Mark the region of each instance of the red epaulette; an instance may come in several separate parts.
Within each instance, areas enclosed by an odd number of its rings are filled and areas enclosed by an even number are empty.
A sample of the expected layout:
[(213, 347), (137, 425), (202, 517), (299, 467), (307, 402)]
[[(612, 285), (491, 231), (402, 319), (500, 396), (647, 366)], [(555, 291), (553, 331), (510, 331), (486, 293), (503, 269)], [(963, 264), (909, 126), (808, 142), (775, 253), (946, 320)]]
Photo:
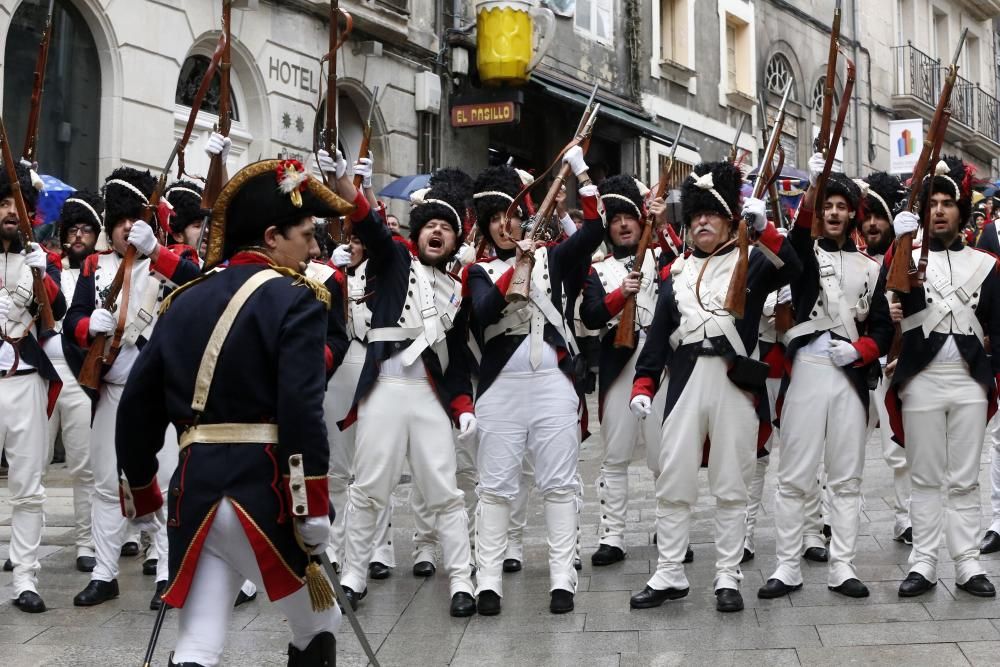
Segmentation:
[(46, 253), (47, 263), (48, 263), (60, 268), (62, 267), (62, 256), (59, 254), (48, 249), (43, 247), (44, 252)]
[(85, 259), (81, 272), (81, 276), (86, 277), (92, 276), (96, 271), (100, 256), (109, 254), (114, 251), (111, 249), (93, 253)]
[(172, 244), (166, 246), (167, 249), (181, 257), (196, 264), (200, 264), (200, 259), (196, 250), (187, 244)]

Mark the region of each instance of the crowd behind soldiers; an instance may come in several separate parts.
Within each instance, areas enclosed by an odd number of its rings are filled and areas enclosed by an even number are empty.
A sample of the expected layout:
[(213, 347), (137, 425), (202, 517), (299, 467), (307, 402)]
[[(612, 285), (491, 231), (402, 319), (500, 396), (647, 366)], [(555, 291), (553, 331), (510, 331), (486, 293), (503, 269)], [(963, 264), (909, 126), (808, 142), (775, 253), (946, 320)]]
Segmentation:
[[(825, 160), (814, 155), (802, 205), (773, 221), (765, 201), (740, 195), (746, 174), (731, 162), (702, 162), (680, 185), (679, 215), (630, 175), (591, 180), (585, 154), (576, 146), (561, 158), (575, 176), (577, 210), (563, 187), (553, 219), (535, 222), (532, 198), (517, 196), (533, 177), (509, 165), (490, 166), (475, 177), (444, 168), (411, 197), (408, 238), (371, 189), (372, 158), (361, 158), (351, 169), (339, 153), (318, 152), (314, 175), (294, 160), (265, 160), (237, 173), (211, 211), (201, 209), (202, 189), (190, 180), (170, 184), (152, 218), (145, 216), (157, 182), (149, 173), (122, 166), (107, 177), (100, 193), (78, 190), (62, 204), (52, 248), (22, 244), (10, 182), (0, 176), (0, 327), (0, 439), (9, 465), (14, 605), (29, 614), (46, 611), (37, 588), (45, 492), (41, 480), (59, 435), (73, 482), (77, 569), (91, 576), (73, 604), (90, 607), (118, 597), (119, 557), (138, 553), (141, 530), (150, 538), (142, 572), (156, 576), (151, 609), (168, 604), (182, 609), (174, 664), (218, 664), (229, 612), (264, 588), (290, 618), (290, 664), (319, 664), (332, 650), (340, 610), (311, 610), (304, 588), (308, 563), (321, 551), (335, 564), (352, 610), (368, 595), (368, 579), (387, 579), (396, 567), (391, 495), (407, 462), (413, 478), (413, 576), (432, 577), (440, 564), (449, 579), (451, 616), (501, 614), (504, 576), (524, 566), (522, 537), (532, 487), (542, 499), (549, 554), (551, 613), (572, 612), (580, 565), (579, 516), (586, 485), (594, 484), (602, 508), (592, 566), (611, 566), (627, 557), (628, 468), (640, 443), (656, 485), (656, 570), (630, 607), (647, 609), (688, 595), (689, 531), (702, 466), (714, 499), (715, 595), (720, 613), (743, 610), (741, 564), (756, 557), (754, 535), (770, 454), (780, 447), (775, 508), (777, 567), (756, 595), (774, 599), (803, 587), (800, 558), (829, 563), (828, 588), (850, 598), (869, 596), (855, 566), (865, 445), (876, 425), (894, 480), (894, 539), (913, 545), (900, 596), (917, 596), (936, 586), (941, 540), (950, 552), (958, 588), (974, 596), (995, 596), (978, 556), (1000, 549), (1000, 429), (991, 428), (994, 523), (980, 536), (979, 459), (996, 404), (1000, 357), (989, 356), (987, 341), (1000, 333), (999, 239), (991, 199), (976, 192), (971, 168), (946, 156), (922, 184), (879, 172), (857, 180), (833, 173), (819, 202), (813, 187)], [(886, 291), (894, 237), (920, 231), (922, 221), (903, 206), (908, 189), (918, 189), (929, 231), (913, 247), (929, 246), (926, 281), (905, 295)], [(202, 350), (252, 269), (270, 268), (288, 292), (252, 285), (274, 301), (263, 316), (248, 305), (204, 380)], [(603, 451), (597, 480), (582, 480), (576, 467), (581, 443), (588, 435), (584, 396), (597, 391)], [(98, 391), (82, 389), (76, 379), (90, 346), (102, 336), (121, 340)], [(222, 482), (199, 477), (232, 466), (219, 453), (237, 441), (265, 453)], [(38, 326), (31, 271), (40, 271), (59, 326), (43, 333)], [(106, 299), (129, 245), (137, 249), (125, 308)], [(743, 261), (747, 272), (745, 312), (737, 319), (725, 307), (731, 276)], [(283, 323), (270, 347), (248, 333), (256, 316)], [(635, 346), (613, 344), (624, 309), (635, 308)], [(16, 167), (21, 190), (33, 211), (39, 182), (28, 164)], [(732, 238), (739, 218), (747, 219), (755, 243), (744, 260)], [(650, 251), (635, 257), (647, 218), (656, 229)], [(230, 141), (213, 133), (207, 151), (225, 160)], [(226, 349), (253, 350), (238, 371)], [(528, 262), (531, 278), (519, 285), (515, 266)], [(347, 222), (340, 244), (331, 238), (337, 219)], [(322, 330), (303, 331), (322, 309)], [(271, 485), (271, 501), (250, 491)]]

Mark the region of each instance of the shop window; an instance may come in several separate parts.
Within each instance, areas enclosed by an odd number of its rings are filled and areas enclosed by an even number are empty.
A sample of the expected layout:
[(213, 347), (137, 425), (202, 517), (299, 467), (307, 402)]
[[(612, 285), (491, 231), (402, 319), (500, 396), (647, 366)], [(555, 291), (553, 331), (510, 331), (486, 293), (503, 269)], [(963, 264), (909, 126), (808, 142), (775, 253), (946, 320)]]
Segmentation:
[[(175, 93), (175, 103), (190, 108), (212, 59), (203, 55), (197, 54), (188, 57), (183, 64), (177, 83)], [(211, 84), (202, 103), (200, 111), (218, 116), (221, 101), (220, 80), (220, 73), (216, 70)], [(234, 92), (230, 85), (230, 118), (234, 121), (240, 121), (239, 110)]]
[[(96, 43), (83, 17), (69, 0), (56, 0), (53, 11), (53, 27), (47, 63), (44, 92), (38, 124), (36, 158), (41, 172), (52, 175), (77, 188), (96, 188), (99, 180), (98, 163), (100, 129), (101, 72)], [(20, 155), (28, 123), (38, 47), (47, 16), (49, 0), (23, 0), (11, 18), (4, 56), (3, 118), (16, 155)]]
[(603, 44), (613, 45), (614, 0), (577, 0), (576, 9), (575, 24), (577, 31)]
[(694, 65), (690, 61), (688, 49), (689, 0), (661, 0), (661, 59), (690, 69)]

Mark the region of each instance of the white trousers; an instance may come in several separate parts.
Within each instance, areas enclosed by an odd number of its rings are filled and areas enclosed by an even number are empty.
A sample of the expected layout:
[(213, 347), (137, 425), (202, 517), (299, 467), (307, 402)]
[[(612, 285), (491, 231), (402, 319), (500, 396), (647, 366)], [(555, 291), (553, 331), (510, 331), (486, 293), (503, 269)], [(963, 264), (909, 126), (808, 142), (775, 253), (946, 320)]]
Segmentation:
[[(102, 384), (91, 430), (90, 453), (91, 468), (94, 476), (94, 493), (92, 497), (92, 529), (97, 563), (92, 574), (92, 580), (109, 581), (116, 579), (119, 573), (120, 551), (128, 529), (128, 522), (122, 514), (119, 502), (117, 460), (115, 445), (115, 427), (117, 412), (124, 386), (106, 383)], [(164, 446), (157, 455), (158, 465), (157, 480), (162, 490), (169, 488), (169, 481), (176, 467), (179, 453), (177, 445), (176, 432), (172, 426), (167, 427)], [(167, 538), (165, 529), (151, 536), (157, 552), (157, 581), (168, 580)]]
[(829, 559), (828, 586), (838, 586), (848, 579), (857, 578), (854, 562), (861, 509), (861, 481), (863, 468), (867, 414), (846, 373), (827, 359), (801, 353), (796, 357), (782, 412), (782, 449), (778, 469), (778, 483), (775, 507), (777, 568), (772, 576), (789, 585), (802, 584), (800, 557), (802, 551), (806, 496), (815, 489), (816, 472), (820, 462), (824, 463), (831, 500), (829, 519), (832, 530)]
[[(478, 482), (478, 471), (476, 467), (476, 456), (478, 448), (478, 438), (474, 436), (464, 442), (457, 439), (457, 432), (453, 432), (453, 438), (456, 455), (456, 483), (463, 496), (463, 501), (469, 524), (469, 532), (470, 550), (474, 550), (474, 524), (475, 508), (478, 501), (476, 490)], [(419, 491), (414, 485), (410, 497), (415, 525), (412, 558), (414, 563), (425, 561), (433, 563), (438, 538), (433, 528), (433, 517), (428, 513), (426, 503)]]
[(9, 501), (12, 507), (9, 558), (14, 566), (12, 586), (13, 599), (26, 591), (37, 591), (37, 575), (40, 568), (38, 553), (44, 524), (43, 505), (46, 497), (42, 479), (47, 464), (48, 422), (46, 418), (47, 382), (37, 373), (0, 379), (0, 449), (6, 456), (9, 468), (8, 475)]
[(524, 531), (526, 527), (528, 518), (528, 510), (531, 492), (535, 482), (534, 475), (534, 466), (530, 454), (525, 455), (519, 480), (519, 487), (518, 494), (511, 503), (510, 516), (507, 533), (507, 544), (503, 558), (524, 561)]
[(756, 453), (758, 422), (751, 397), (728, 380), (726, 363), (719, 357), (699, 357), (677, 402), (664, 422), (661, 436), (659, 474), (655, 485), (657, 500), (656, 518), (658, 557), (657, 568), (647, 585), (655, 589), (685, 589), (689, 587), (683, 563), (688, 544), (692, 509), (698, 498), (698, 472), (701, 464), (706, 437), (711, 441), (708, 465), (709, 488), (716, 501), (715, 519), (716, 567), (714, 590), (739, 587), (742, 576), (740, 565), (743, 552), (745, 521), (749, 485), (752, 478)]
[[(337, 424), (350, 409), (364, 362), (366, 349), (359, 341), (353, 340), (341, 365), (330, 380), (324, 400), (324, 417), (327, 427), (330, 448), (329, 479), (329, 491), (336, 513), (335, 521), (331, 526), (330, 542), (327, 553), (332, 563), (344, 562), (344, 530), (349, 487), (354, 471), (353, 463), (356, 441), (356, 423), (341, 432)], [(392, 505), (389, 501), (377, 520), (372, 561), (379, 562), (391, 567), (396, 565), (391, 536)]]
[(79, 385), (64, 359), (57, 357), (50, 360), (64, 383), (49, 421), (49, 445), (47, 460), (51, 459), (57, 436), (61, 435), (62, 442), (66, 455), (66, 462), (72, 481), (76, 556), (94, 556), (94, 549), (91, 526), (91, 500), (94, 484), (94, 478), (90, 466), (91, 401)]
[(638, 418), (629, 410), (636, 360), (641, 350), (641, 344), (620, 374), (605, 393), (601, 426), (601, 432), (604, 448), (601, 466), (596, 482), (601, 514), (598, 530), (600, 544), (606, 544), (627, 551), (624, 537), (628, 496), (628, 469), (636, 447), (640, 440), (645, 443), (648, 467), (657, 475), (660, 429), (663, 419), (667, 383), (663, 382), (652, 403), (652, 414), (643, 420)]
[[(780, 436), (778, 427), (772, 427), (771, 433), (765, 446), (768, 452), (766, 456), (758, 456), (755, 462), (753, 476), (748, 491), (748, 502), (746, 520), (746, 531), (744, 547), (750, 551), (755, 553), (754, 535), (758, 516), (763, 503), (763, 492), (765, 484), (766, 473), (770, 462), (770, 455), (775, 453), (780, 443)], [(769, 413), (773, 422), (775, 417), (776, 403), (780, 390), (781, 378), (767, 378), (766, 385)]]
[(883, 375), (876, 389), (871, 392), (871, 402), (874, 407), (870, 410), (869, 435), (878, 423), (883, 457), (893, 474), (893, 486), (894, 492), (892, 502), (894, 517), (893, 538), (899, 538), (910, 527), (909, 510), (911, 490), (910, 473), (906, 458), (905, 450), (892, 440), (892, 433), (889, 423), (889, 416), (884, 403), (890, 380)]
[(932, 582), (937, 580), (938, 552), (943, 538), (955, 566), (956, 581), (962, 585), (974, 576), (985, 572), (979, 562), (978, 534), (980, 526), (979, 467), (985, 434), (987, 399), (986, 390), (970, 376), (963, 362), (955, 363), (931, 363), (900, 390), (903, 423), (906, 436), (906, 454), (911, 473), (912, 485), (910, 513), (913, 529), (913, 546), (909, 561), (909, 570), (920, 574)]
[[(204, 543), (187, 600), (179, 612), (178, 637), (173, 660), (177, 663), (194, 663), (211, 667), (220, 664), (235, 599), (246, 579), (262, 589), (263, 584), (256, 558), (234, 509), (230, 502), (223, 500), (220, 505)], [(307, 589), (304, 585), (300, 590), (274, 603), (285, 617), (292, 634), (291, 644), (301, 650), (305, 649), (313, 638), (323, 632), (336, 632), (341, 620), (341, 612), (338, 605), (321, 612), (313, 612)]]
[(450, 593), (473, 592), (468, 535), (468, 521), (464, 509), (462, 493), (457, 489), (455, 448), (451, 446), (451, 422), (427, 380), (380, 377), (371, 391), (358, 407), (357, 446), (354, 459), (355, 481), (349, 488), (346, 524), (346, 566), (342, 584), (359, 592), (365, 589), (378, 515), (387, 505), (408, 457), (414, 483), (427, 503), (428, 513), (435, 518), (434, 528), (441, 541), (444, 567), (450, 579)]
[(987, 428), (987, 442), (991, 448), (991, 504), (992, 516), (989, 529), (1000, 534), (1000, 419), (995, 414)]

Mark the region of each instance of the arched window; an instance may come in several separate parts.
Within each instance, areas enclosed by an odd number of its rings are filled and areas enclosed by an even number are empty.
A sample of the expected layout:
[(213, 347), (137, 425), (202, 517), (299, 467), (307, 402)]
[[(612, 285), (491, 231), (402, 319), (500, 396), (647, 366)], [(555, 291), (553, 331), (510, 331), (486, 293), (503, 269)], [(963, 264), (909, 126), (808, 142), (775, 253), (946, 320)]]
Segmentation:
[(794, 81), (794, 75), (790, 64), (787, 58), (779, 53), (775, 53), (768, 63), (765, 72), (765, 83), (767, 90), (777, 95), (782, 95), (789, 81), (793, 81), (789, 99), (797, 99)]
[[(826, 76), (824, 75), (817, 80), (812, 92), (812, 109), (818, 113), (822, 113), (822, 109), (824, 101), (826, 81)], [(839, 104), (839, 95), (834, 87), (833, 96), (833, 106), (835, 110)]]
[[(96, 188), (99, 180), (98, 165), (100, 125), (101, 73), (96, 43), (83, 17), (69, 0), (56, 0), (53, 11), (53, 21), (40, 116), (38, 121), (36, 158), (41, 172), (54, 176), (76, 188)], [(49, 2), (45, 0), (23, 0), (11, 19), (4, 55), (3, 118), (16, 155), (20, 155), (28, 124), (36, 63), (41, 35), (46, 23)]]
[[(197, 54), (188, 57), (182, 66), (175, 92), (175, 103), (182, 106), (191, 107), (198, 90), (211, 62), (210, 58), (203, 55)], [(217, 70), (213, 76), (213, 80), (202, 103), (200, 111), (218, 116), (220, 104), (220, 76)], [(240, 121), (240, 115), (235, 94), (230, 85), (230, 118), (234, 121)]]

